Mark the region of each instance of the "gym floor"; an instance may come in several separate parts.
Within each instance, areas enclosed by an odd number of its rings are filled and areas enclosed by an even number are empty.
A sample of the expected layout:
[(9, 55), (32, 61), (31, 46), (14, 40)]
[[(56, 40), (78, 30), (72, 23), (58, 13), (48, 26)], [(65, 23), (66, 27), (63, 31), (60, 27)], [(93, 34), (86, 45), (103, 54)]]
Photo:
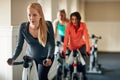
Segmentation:
[(120, 80), (120, 53), (111, 53), (99, 52), (98, 55), (98, 60), (99, 62), (97, 63), (101, 64), (101, 66), (103, 73), (101, 74), (87, 74), (88, 80)]

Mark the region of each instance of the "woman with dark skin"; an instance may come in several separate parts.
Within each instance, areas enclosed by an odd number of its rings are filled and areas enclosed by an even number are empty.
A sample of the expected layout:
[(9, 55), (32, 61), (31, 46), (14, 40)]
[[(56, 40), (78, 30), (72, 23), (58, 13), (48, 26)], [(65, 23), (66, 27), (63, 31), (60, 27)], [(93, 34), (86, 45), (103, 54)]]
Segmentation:
[[(20, 54), (21, 53), (24, 42), (25, 39), (28, 45), (26, 51), (26, 55), (31, 56), (29, 57), (35, 58), (33, 59), (37, 62), (36, 63), (38, 70), (38, 72), (39, 80), (48, 80), (47, 75), (52, 64), (54, 57), (54, 46), (55, 48), (54, 33), (52, 23), (49, 21), (45, 21), (44, 16), (41, 5), (38, 3), (33, 3), (29, 4), (27, 8), (27, 12), (28, 22), (23, 22), (20, 26), (18, 38), (18, 42), (12, 58), (12, 61), (9, 63), (7, 64), (12, 65), (13, 63), (17, 58)], [(45, 59), (46, 61), (46, 63), (44, 64), (42, 64)]]

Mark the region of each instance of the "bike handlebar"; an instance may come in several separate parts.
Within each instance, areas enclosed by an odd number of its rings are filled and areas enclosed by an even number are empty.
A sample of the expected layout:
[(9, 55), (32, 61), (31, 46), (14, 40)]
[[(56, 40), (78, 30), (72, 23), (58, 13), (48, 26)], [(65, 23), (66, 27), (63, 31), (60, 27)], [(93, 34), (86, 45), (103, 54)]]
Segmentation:
[(97, 36), (93, 34), (92, 35), (90, 38), (91, 38), (94, 39), (92, 38), (102, 39), (102, 37), (101, 36)]
[(22, 65), (23, 63), (23, 61), (19, 62), (14, 62), (13, 65)]
[(57, 45), (58, 47), (63, 44), (61, 41), (57, 41), (56, 43), (56, 47)]
[[(15, 62), (11, 65), (19, 65), (23, 64), (23, 61), (19, 62)], [(12, 58), (9, 58), (7, 61), (7, 63), (11, 63), (12, 62)]]
[[(29, 67), (29, 63), (32, 62), (33, 58), (32, 58), (28, 56), (24, 56), (23, 59), (23, 61), (15, 62), (14, 61), (12, 65), (22, 65), (22, 63), (24, 67), (27, 68)], [(12, 58), (9, 58), (7, 61), (8, 64), (11, 64), (13, 60)]]

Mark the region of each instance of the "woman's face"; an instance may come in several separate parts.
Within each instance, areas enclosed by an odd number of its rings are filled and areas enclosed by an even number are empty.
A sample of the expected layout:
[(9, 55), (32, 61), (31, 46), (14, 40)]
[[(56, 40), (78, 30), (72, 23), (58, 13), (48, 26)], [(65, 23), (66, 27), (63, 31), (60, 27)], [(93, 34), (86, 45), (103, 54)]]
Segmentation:
[(31, 8), (27, 10), (27, 16), (31, 26), (39, 27), (37, 26), (39, 26), (39, 22), (41, 18), (41, 16), (36, 9)]
[(65, 17), (65, 13), (61, 12), (58, 14), (59, 21), (60, 19), (61, 21), (65, 19), (66, 15)]
[(73, 25), (77, 27), (78, 25), (78, 20), (76, 16), (72, 16), (71, 19), (71, 23), (72, 21)]

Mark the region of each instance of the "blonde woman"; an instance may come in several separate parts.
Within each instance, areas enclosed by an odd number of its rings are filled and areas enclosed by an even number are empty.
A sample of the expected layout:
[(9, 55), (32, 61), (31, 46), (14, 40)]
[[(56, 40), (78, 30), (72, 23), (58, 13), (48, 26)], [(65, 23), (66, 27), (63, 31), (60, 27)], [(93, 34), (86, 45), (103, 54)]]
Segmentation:
[[(54, 41), (55, 43), (54, 38), (54, 33), (52, 25), (53, 24), (49, 21), (45, 21), (44, 16), (41, 5), (38, 3), (33, 3), (29, 4), (27, 8), (27, 12), (28, 22), (24, 22), (20, 25), (19, 34), (18, 42), (12, 58), (12, 61), (9, 63), (7, 64), (12, 65), (13, 63), (20, 54), (21, 53), (24, 42), (25, 39), (28, 44), (26, 51), (26, 54), (29, 56), (34, 58), (36, 62), (38, 70), (39, 80), (48, 80), (47, 75), (51, 65), (53, 61), (54, 55), (54, 48), (55, 46)], [(45, 59), (46, 61), (46, 62), (44, 65), (43, 62)]]
[(69, 21), (70, 20), (66, 17), (66, 13), (64, 9), (60, 9), (62, 10), (59, 10), (57, 14), (57, 18), (53, 21), (54, 33), (56, 41), (57, 39), (57, 34), (58, 32), (59, 40), (58, 41), (64, 42), (64, 38), (66, 26)]

